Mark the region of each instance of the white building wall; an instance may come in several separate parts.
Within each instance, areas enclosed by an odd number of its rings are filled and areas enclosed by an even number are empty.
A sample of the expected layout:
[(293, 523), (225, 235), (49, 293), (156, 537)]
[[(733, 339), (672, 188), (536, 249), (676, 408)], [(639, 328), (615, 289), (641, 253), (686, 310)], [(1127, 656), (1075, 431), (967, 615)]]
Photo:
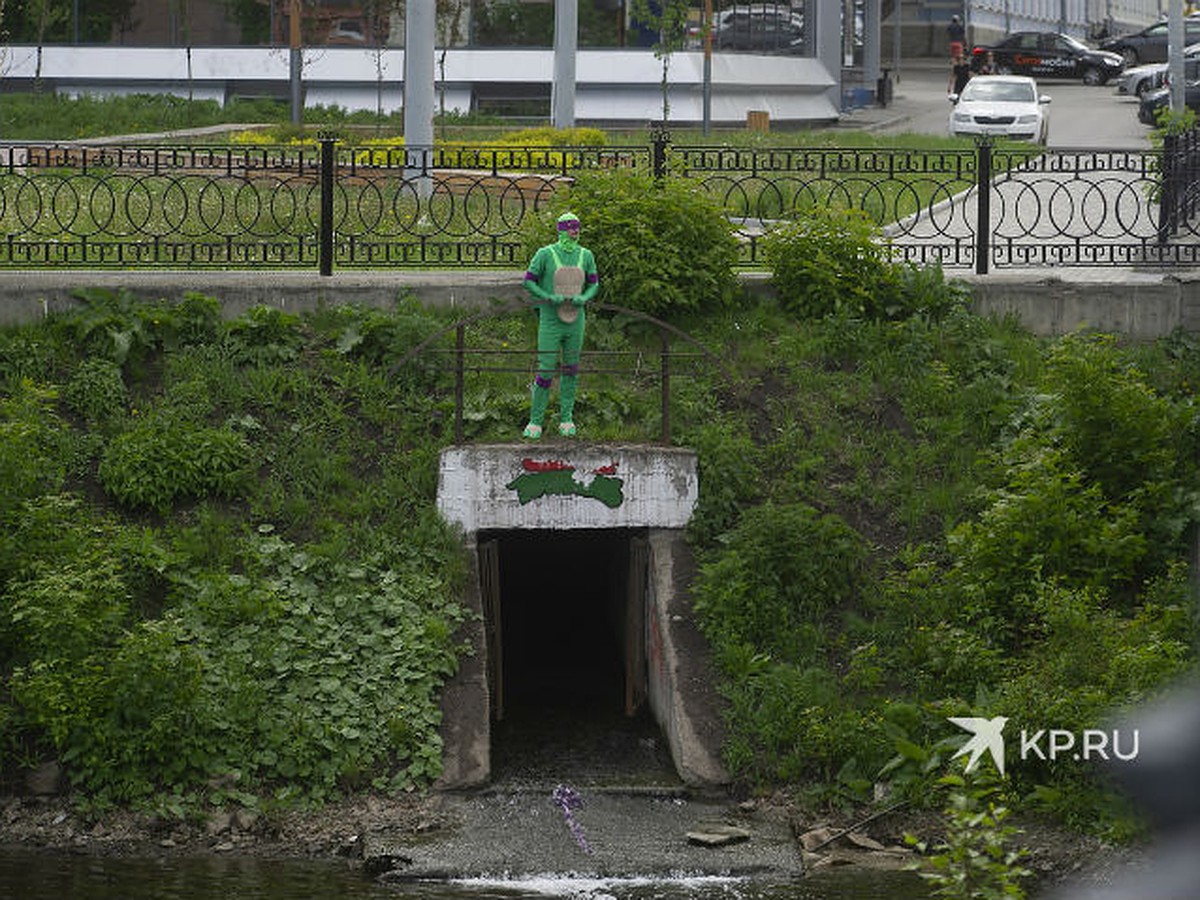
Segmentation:
[[(202, 48), (79, 47), (47, 46), (42, 51), (40, 79), (50, 88), (66, 94), (116, 95), (144, 92), (226, 100), (234, 90), (288, 97), (289, 57), (287, 49), (248, 47)], [(765, 110), (773, 120), (823, 122), (837, 120), (836, 81), (817, 58), (721, 54), (714, 57), (712, 69), (712, 121), (745, 123), (747, 110)], [(336, 105), (347, 109), (391, 112), (403, 108), (403, 50), (329, 47), (304, 50), (303, 76), (306, 105)], [(628, 121), (645, 122), (662, 117), (661, 64), (649, 49), (580, 51), (577, 62), (577, 118), (583, 122)], [(549, 87), (553, 77), (553, 50), (478, 50), (448, 50), (443, 69), (439, 64), (437, 89), (444, 92), (446, 111), (469, 112), (474, 85), (539, 84)], [(703, 120), (703, 55), (697, 51), (673, 54), (669, 73), (671, 120), (694, 122)], [(37, 47), (17, 45), (0, 48), (0, 79), (32, 81), (37, 75)]]
[(1012, 31), (1058, 31), (1066, 24), (1066, 34), (1085, 39), (1095, 36), (1105, 26), (1114, 35), (1137, 30), (1158, 20), (1166, 10), (1166, 0), (966, 0), (967, 22), (978, 36), (975, 40), (989, 42)]
[(1065, 21), (1066, 33), (1083, 39), (1095, 34), (1098, 28), (1108, 22), (1112, 34), (1137, 30), (1159, 19), (1167, 9), (1167, 0), (970, 0), (966, 4), (969, 24), (974, 28), (992, 34), (1031, 30), (1058, 31)]

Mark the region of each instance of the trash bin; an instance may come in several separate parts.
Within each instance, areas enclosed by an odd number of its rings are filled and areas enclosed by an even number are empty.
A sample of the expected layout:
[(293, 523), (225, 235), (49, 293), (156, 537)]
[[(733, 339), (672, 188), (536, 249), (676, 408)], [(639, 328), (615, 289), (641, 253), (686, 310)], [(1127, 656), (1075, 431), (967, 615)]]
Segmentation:
[(889, 68), (883, 68), (881, 77), (877, 80), (876, 91), (876, 101), (879, 106), (884, 107), (889, 106), (892, 101), (893, 86)]

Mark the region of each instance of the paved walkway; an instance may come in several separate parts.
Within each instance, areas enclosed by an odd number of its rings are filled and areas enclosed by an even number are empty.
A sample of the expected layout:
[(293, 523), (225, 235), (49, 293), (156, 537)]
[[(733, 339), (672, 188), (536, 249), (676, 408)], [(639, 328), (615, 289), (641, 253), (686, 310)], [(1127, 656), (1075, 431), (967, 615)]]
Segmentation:
[[(1050, 156), (1013, 169), (1003, 178), (995, 178), (989, 208), (993, 247), (1008, 241), (1031, 244), (1031, 253), (1051, 252), (1050, 245), (1057, 245), (1070, 255), (1080, 248), (1103, 261), (1114, 248), (1125, 248), (1134, 259), (1139, 256), (1138, 244), (1157, 240), (1158, 208), (1152, 198), (1156, 183), (1153, 171), (1138, 154), (1122, 159), (1081, 160), (1068, 150), (1063, 157)], [(903, 60), (900, 81), (895, 85), (893, 102), (887, 107), (874, 106), (848, 111), (839, 126), (875, 132), (902, 130), (907, 122), (934, 109), (946, 108), (946, 64), (938, 59)], [(942, 200), (885, 230), (897, 245), (917, 246), (960, 241), (968, 246), (973, 242), (978, 218), (978, 193), (973, 189), (961, 190), (952, 197), (947, 192), (954, 185), (934, 183), (934, 188), (945, 195)], [(1086, 281), (1120, 281), (1133, 276), (1133, 271), (1110, 266), (1063, 268), (1042, 265), (1023, 270), (1006, 267), (1002, 270), (1006, 275), (1025, 273), (1030, 278), (1043, 278), (1048, 275)], [(1171, 277), (1179, 273), (1166, 269), (1153, 277)], [(970, 273), (954, 268), (950, 273), (958, 277)], [(1138, 281), (1145, 281), (1146, 271), (1137, 274)]]

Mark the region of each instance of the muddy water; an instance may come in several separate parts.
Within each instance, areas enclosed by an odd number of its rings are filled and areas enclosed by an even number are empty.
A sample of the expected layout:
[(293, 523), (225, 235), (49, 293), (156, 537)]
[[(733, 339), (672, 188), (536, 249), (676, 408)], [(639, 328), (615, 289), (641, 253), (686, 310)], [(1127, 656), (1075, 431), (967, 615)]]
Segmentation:
[(750, 879), (673, 876), (635, 879), (546, 876), (515, 879), (477, 879), (454, 882), (384, 885), (341, 863), (301, 861), (273, 861), (227, 858), (181, 859), (114, 859), (0, 849), (0, 897), (16, 900), (448, 900), (572, 898), (576, 900), (922, 900), (930, 896), (923, 884), (911, 874), (891, 872), (833, 871), (785, 884), (760, 883)]

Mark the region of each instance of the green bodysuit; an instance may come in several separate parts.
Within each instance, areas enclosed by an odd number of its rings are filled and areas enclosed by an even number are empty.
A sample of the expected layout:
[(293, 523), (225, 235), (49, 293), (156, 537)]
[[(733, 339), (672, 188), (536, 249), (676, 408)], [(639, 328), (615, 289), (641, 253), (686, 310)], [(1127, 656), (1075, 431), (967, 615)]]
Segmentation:
[(568, 212), (558, 219), (559, 237), (556, 243), (544, 246), (537, 251), (527, 269), (524, 282), (526, 289), (538, 301), (535, 305), (539, 320), (537, 373), (532, 388), (531, 411), (525, 436), (539, 438), (555, 369), (561, 351), (562, 363), (560, 386), (560, 432), (565, 435), (574, 435), (573, 410), (577, 386), (578, 366), (585, 329), (585, 304), (594, 297), (599, 287), (597, 270), (592, 253), (577, 242), (578, 218)]

